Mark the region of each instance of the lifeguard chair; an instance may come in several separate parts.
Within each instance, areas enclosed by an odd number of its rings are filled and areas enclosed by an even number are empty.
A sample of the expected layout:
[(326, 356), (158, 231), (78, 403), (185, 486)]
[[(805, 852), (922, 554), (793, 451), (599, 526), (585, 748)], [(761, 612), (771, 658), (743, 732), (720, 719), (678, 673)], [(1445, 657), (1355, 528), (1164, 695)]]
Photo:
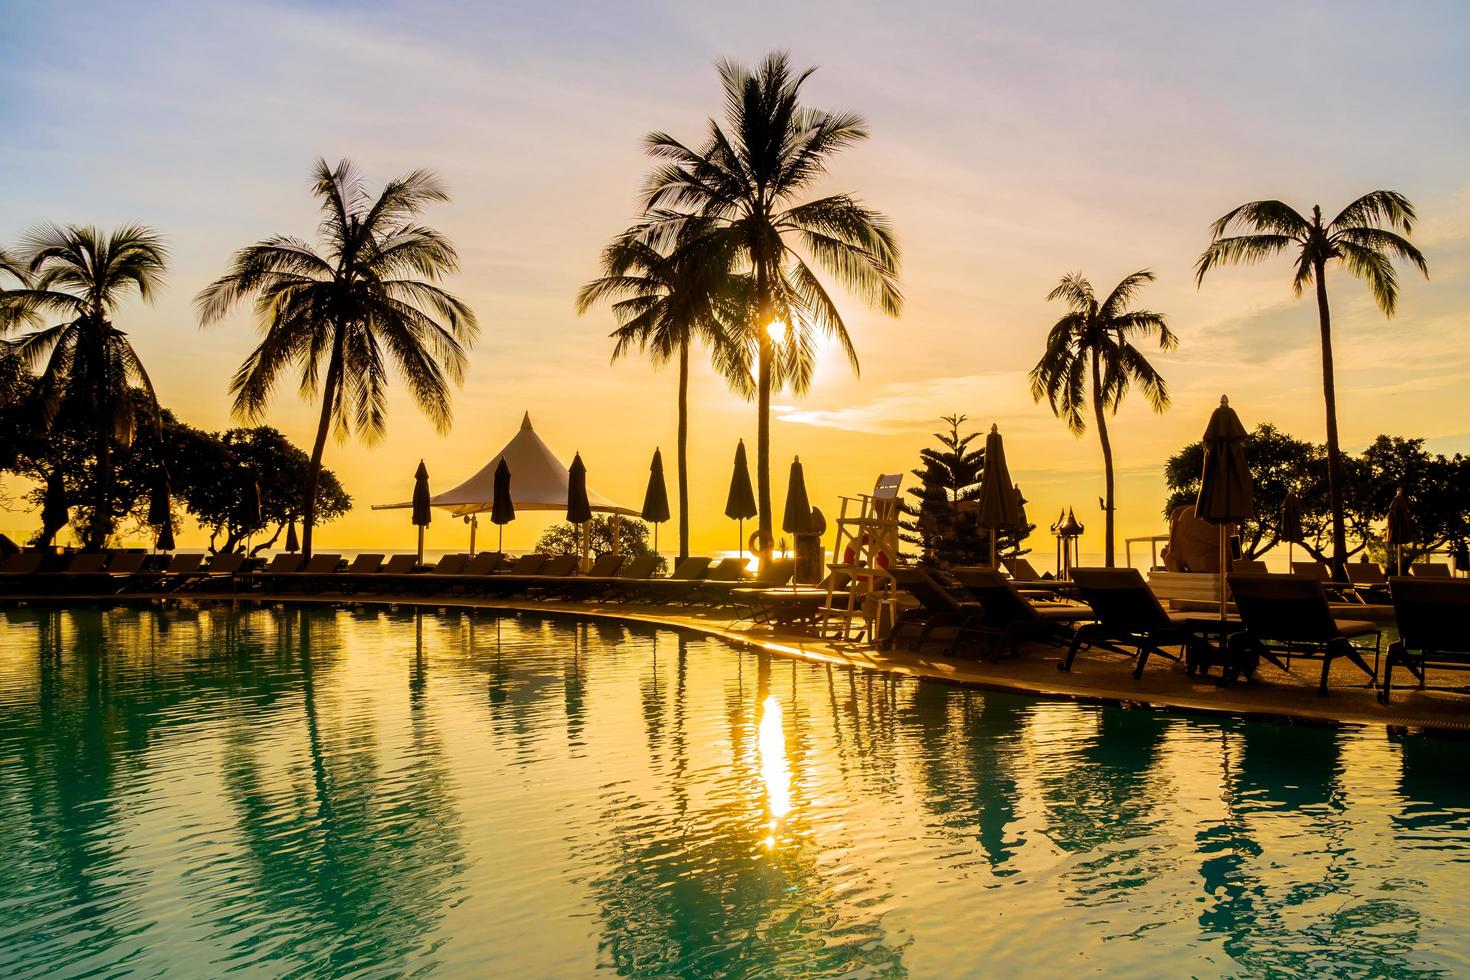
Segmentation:
[(871, 493), (839, 497), (839, 514), (836, 521), (832, 560), (829, 564), (828, 589), (820, 632), (823, 637), (847, 641), (878, 638), (885, 621), (891, 625), (895, 613), (896, 593), (894, 581), (885, 571), (899, 563), (899, 530), (901, 474), (880, 474)]

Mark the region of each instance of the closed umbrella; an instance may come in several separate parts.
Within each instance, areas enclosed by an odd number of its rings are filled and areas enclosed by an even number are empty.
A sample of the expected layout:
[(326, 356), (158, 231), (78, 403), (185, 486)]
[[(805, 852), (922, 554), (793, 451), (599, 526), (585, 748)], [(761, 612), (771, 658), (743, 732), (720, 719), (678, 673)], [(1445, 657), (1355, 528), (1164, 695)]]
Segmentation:
[(569, 468), (568, 478), (567, 520), (573, 524), (580, 526), (582, 533), (582, 564), (585, 569), (588, 560), (589, 542), (589, 523), (591, 519), (591, 513), (586, 484), (586, 468), (578, 452)]
[(170, 552), (175, 549), (175, 542), (171, 522), (167, 522), (160, 527), (156, 541), (155, 548), (157, 551)]
[(293, 554), (300, 550), (300, 546), (295, 524), (293, 519), (288, 525), (285, 548), (288, 553)]
[(785, 509), (782, 524), (782, 531), (793, 535), (798, 534), (809, 533), (812, 528), (811, 508), (804, 480), (804, 472), (798, 457), (794, 457), (790, 471)]
[(503, 554), (503, 526), (515, 520), (515, 511), (510, 490), (511, 472), (503, 456), (498, 463), (494, 476), (492, 492), (491, 521), (499, 527), (498, 550)]
[(743, 440), (739, 440), (737, 447), (725, 512), (726, 518), (738, 520), (739, 546), (740, 555), (743, 559), (745, 540), (743, 533), (743, 521), (754, 517), (758, 514)]
[(670, 519), (671, 515), (660, 450), (656, 449), (650, 467), (650, 475), (640, 516), (644, 521), (652, 523), (654, 527), (654, 554), (658, 554), (658, 536), (659, 524)]
[(1018, 524), (1019, 508), (1013, 482), (1008, 471), (1002, 439), (994, 423), (985, 443), (984, 466), (977, 516), (978, 522), (989, 530), (990, 554), (990, 566), (996, 566), (997, 540), (1001, 528), (1014, 527)]
[(1462, 540), (1455, 544), (1452, 554), (1453, 566), (1454, 570), (1461, 573), (1470, 572), (1470, 544)]
[(1226, 613), (1227, 542), (1230, 526), (1250, 516), (1253, 510), (1252, 478), (1244, 450), (1245, 428), (1223, 394), (1220, 404), (1213, 412), (1203, 438), (1204, 458), (1200, 487), (1196, 504), (1196, 516), (1219, 527), (1219, 562), (1220, 616), (1223, 623)]
[(1295, 492), (1288, 492), (1283, 501), (1278, 532), (1278, 537), (1288, 543), (1288, 561), (1290, 566), (1294, 557), (1294, 544), (1303, 542), (1304, 538), (1302, 506)]
[(1408, 502), (1403, 493), (1402, 488), (1398, 488), (1389, 506), (1386, 515), (1386, 531), (1384, 539), (1385, 543), (1394, 546), (1394, 563), (1396, 574), (1404, 574), (1402, 562), (1402, 548), (1404, 544), (1416, 542), (1419, 537), (1416, 525), (1411, 513)]
[(48, 476), (43, 500), (41, 517), (44, 531), (50, 539), (69, 522), (69, 513), (64, 485), (59, 475), (53, 472)]
[(432, 521), (431, 495), (429, 487), (429, 475), (422, 458), (415, 472), (415, 481), (412, 497), (411, 520), (418, 530), (417, 537), (417, 548), (418, 562), (422, 563), (424, 559), (425, 533), (427, 527)]

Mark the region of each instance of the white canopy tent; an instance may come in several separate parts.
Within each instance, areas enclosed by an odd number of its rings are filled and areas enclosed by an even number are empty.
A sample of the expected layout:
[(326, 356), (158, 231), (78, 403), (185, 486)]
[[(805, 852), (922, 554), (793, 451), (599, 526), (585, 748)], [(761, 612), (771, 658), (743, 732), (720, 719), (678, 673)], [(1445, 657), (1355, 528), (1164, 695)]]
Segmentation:
[[(431, 505), (474, 520), (473, 515), (491, 511), (495, 470), (503, 457), (511, 473), (510, 495), (516, 511), (566, 511), (569, 482), (568, 468), (535, 432), (527, 411), (516, 435), (478, 471), (458, 486), (431, 497)], [(591, 511), (616, 515), (637, 516), (640, 511), (620, 505), (588, 487), (587, 494)], [(412, 502), (373, 506), (375, 510), (411, 508)]]

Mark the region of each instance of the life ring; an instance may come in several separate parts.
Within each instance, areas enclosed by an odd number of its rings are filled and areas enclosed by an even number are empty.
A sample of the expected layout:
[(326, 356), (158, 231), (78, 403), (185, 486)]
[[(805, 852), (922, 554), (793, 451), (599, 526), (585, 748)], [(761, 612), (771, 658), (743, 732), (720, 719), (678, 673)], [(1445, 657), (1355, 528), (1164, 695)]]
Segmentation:
[(773, 534), (758, 528), (750, 535), (747, 543), (750, 551), (759, 555), (768, 555), (775, 545)]
[[(855, 541), (848, 544), (844, 550), (843, 563), (849, 566), (856, 566), (863, 552), (871, 544), (869, 537), (866, 533)], [(888, 569), (890, 562), (887, 550), (879, 550), (876, 557), (874, 564), (878, 569)], [(872, 576), (872, 572), (855, 571), (849, 573), (855, 578), (866, 578)]]

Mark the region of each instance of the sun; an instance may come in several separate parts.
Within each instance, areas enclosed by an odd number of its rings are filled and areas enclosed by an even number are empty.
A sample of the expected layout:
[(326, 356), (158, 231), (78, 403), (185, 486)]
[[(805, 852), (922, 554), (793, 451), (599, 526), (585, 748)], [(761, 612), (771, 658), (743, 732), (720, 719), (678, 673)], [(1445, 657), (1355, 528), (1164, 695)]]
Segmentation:
[(789, 327), (787, 323), (779, 319), (771, 321), (767, 326), (766, 330), (769, 340), (776, 344), (783, 344), (787, 341), (789, 334)]

